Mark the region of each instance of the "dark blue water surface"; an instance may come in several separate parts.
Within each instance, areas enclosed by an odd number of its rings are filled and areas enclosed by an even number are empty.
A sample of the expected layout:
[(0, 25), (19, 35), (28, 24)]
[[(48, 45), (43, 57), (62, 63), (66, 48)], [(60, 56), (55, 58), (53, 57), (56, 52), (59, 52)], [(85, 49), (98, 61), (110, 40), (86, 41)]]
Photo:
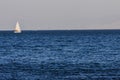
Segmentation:
[(120, 31), (118, 30), (91, 30), (81, 31), (77, 30), (79, 31), (23, 31), (23, 33), (19, 34), (15, 34), (11, 31), (0, 31), (0, 80), (120, 80)]

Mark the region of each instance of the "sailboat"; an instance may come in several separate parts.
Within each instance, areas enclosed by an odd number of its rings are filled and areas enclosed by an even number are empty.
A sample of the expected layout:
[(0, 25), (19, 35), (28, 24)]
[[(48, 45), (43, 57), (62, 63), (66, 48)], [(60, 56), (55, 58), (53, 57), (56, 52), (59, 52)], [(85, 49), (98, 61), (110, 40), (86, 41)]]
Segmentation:
[(15, 28), (14, 33), (21, 33), (21, 29), (19, 23), (17, 21)]

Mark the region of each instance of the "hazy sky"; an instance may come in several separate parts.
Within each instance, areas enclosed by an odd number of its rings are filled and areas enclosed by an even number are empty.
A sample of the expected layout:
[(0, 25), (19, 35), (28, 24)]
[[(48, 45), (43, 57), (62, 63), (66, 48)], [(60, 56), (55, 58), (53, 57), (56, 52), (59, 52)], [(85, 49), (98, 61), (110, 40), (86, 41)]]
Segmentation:
[(24, 29), (35, 29), (33, 30), (44, 29), (101, 29), (105, 28), (112, 29), (110, 28), (120, 29), (120, 0), (0, 0), (0, 30), (14, 29), (17, 20), (20, 24), (23, 30)]

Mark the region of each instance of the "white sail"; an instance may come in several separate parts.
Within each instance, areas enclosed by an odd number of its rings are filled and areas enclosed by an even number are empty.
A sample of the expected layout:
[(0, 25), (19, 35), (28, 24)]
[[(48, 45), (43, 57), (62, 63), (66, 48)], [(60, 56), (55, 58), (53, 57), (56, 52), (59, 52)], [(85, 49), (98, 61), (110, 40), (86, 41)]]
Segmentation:
[(21, 33), (21, 29), (19, 23), (17, 21), (16, 26), (14, 32), (15, 33)]

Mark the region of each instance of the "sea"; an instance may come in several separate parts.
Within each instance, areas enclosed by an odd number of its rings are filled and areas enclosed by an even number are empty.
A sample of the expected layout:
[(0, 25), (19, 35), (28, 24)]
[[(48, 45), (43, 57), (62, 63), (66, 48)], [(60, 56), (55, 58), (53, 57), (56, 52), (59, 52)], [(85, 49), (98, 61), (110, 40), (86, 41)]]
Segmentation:
[(120, 30), (46, 30), (40, 31), (24, 31), (20, 34), (16, 34), (12, 31), (0, 31), (0, 80), (120, 80)]

